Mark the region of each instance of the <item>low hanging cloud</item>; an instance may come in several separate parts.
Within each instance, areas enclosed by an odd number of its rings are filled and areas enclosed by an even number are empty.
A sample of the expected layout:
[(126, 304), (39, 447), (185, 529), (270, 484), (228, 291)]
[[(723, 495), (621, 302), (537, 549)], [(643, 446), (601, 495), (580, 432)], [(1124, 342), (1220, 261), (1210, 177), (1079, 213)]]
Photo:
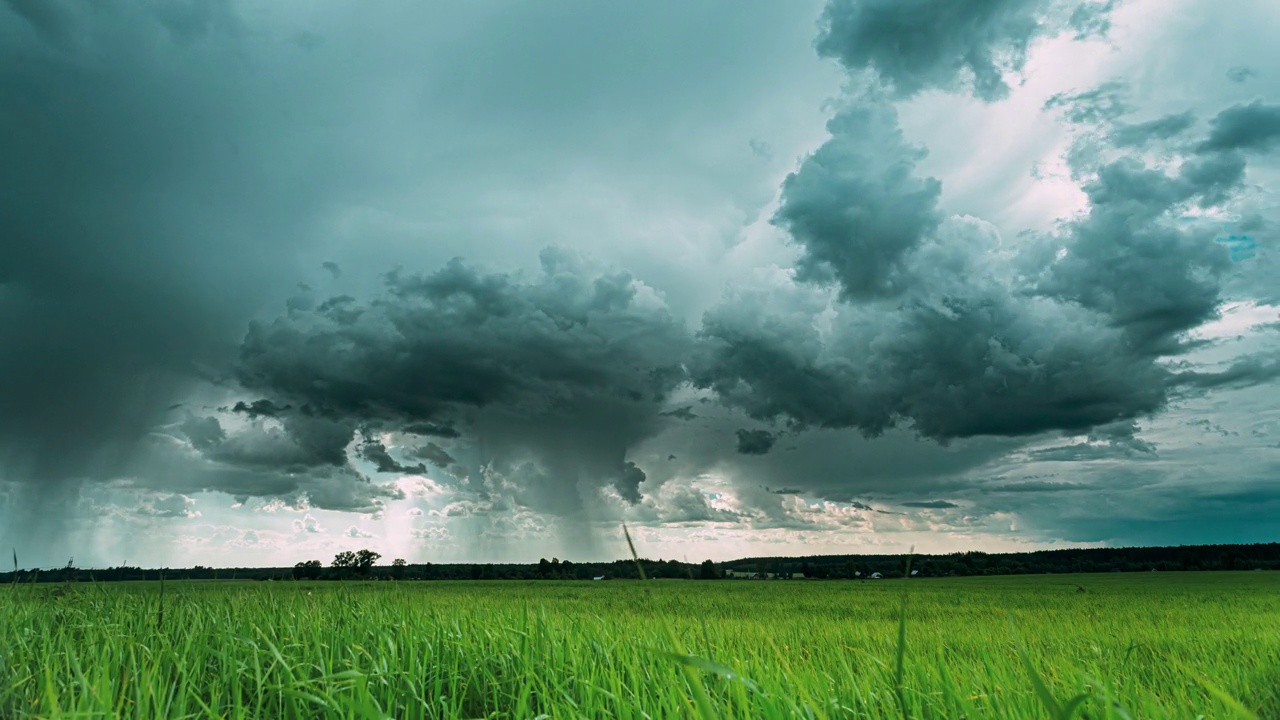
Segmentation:
[(754, 430), (740, 429), (736, 431), (738, 453), (745, 455), (765, 455), (772, 449), (777, 439), (776, 435), (766, 430)]
[[(530, 460), (543, 469), (524, 474), (541, 494), (575, 495), (579, 483), (613, 488), (629, 502), (638, 502), (645, 472), (625, 457), (630, 448), (658, 430), (667, 395), (685, 380), (682, 364), (691, 339), (657, 294), (627, 273), (596, 268), (573, 254), (552, 249), (543, 252), (541, 272), (529, 280), (501, 274), (483, 274), (458, 260), (429, 275), (389, 274), (384, 296), (363, 304), (351, 299), (323, 303), (250, 328), (242, 347), (238, 375), (244, 388), (267, 395), (276, 407), (298, 407), (284, 417), (286, 434), (294, 418), (341, 427), (330, 447), (344, 446), (358, 427), (454, 438), (455, 448), (447, 451), (435, 443), (419, 447), (415, 456), (448, 466), (474, 455), (468, 477), (480, 483), (482, 464), (489, 473), (511, 473)], [(381, 472), (423, 472), (425, 467), (396, 461), (381, 442), (366, 442), (359, 452)]]

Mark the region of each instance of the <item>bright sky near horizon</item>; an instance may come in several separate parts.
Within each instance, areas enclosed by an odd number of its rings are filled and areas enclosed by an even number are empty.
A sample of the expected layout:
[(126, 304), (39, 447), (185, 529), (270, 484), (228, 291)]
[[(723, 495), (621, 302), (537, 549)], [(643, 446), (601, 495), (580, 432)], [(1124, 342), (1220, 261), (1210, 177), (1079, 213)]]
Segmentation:
[(749, 556), (1280, 540), (1280, 47), (1280, 5), (1267, 0), (845, 0), (762, 3), (416, 2), (207, 1), (91, 5), (63, 0), (2, 0), (0, 13), (0, 537), (31, 565), (283, 565), (363, 547), (415, 562), (622, 558), (621, 522), (629, 523), (643, 555), (694, 561)]

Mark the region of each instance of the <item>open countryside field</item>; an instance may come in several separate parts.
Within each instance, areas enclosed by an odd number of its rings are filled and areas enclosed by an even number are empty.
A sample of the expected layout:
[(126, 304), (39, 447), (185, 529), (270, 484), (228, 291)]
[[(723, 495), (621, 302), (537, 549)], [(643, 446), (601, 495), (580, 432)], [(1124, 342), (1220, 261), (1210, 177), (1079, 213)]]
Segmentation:
[(820, 718), (1212, 718), (1245, 717), (1280, 718), (1280, 572), (1065, 575), (846, 582), (623, 581), (589, 582), (182, 582), (97, 584), (10, 586), (0, 602), (0, 718), (43, 718), (537, 718), (809, 717)]

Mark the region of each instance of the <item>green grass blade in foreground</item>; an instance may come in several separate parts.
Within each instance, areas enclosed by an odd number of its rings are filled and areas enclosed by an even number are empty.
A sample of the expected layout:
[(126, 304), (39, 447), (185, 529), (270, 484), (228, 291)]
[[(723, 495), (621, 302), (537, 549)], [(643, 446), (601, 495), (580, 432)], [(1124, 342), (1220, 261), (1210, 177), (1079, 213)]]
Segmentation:
[[(700, 717), (709, 719), (718, 717), (702, 679), (701, 671), (687, 663), (680, 663), (693, 688), (694, 699)], [(671, 655), (689, 657), (684, 651), (670, 625), (663, 616), (660, 622), (671, 645), (676, 651)], [(643, 569), (628, 529), (623, 523), (624, 535), (642, 582), (647, 582)]]

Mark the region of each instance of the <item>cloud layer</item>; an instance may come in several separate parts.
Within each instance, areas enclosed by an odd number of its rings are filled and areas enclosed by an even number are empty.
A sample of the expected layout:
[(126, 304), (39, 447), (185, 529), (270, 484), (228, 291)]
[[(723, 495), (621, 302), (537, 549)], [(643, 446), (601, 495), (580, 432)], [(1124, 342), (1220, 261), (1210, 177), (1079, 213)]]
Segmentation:
[[(614, 521), (769, 532), (986, 532), (1009, 536), (1020, 517), (1089, 543), (1106, 533), (1038, 515), (1032, 498), (1103, 492), (1175, 496), (1147, 473), (1192, 478), (1190, 407), (1225, 429), (1249, 393), (1273, 394), (1276, 285), (1275, 202), (1280, 125), (1267, 48), (1240, 47), (1210, 62), (1214, 85), (1188, 96), (1166, 78), (1206, 64), (1177, 54), (1156, 95), (1129, 65), (1115, 75), (1037, 64), (1038, 54), (1147, 42), (1181, 31), (1140, 0), (844, 0), (746, 12), (726, 4), (676, 9), (594, 8), (577, 17), (536, 5), (417, 9), (407, 18), (326, 8), (307, 17), (230, 2), (81, 9), (71, 3), (10, 1), (0, 6), (0, 144), (7, 159), (0, 176), (0, 475), (8, 541), (55, 545), (81, 513), (148, 526), (214, 520), (208, 497), (230, 496), (241, 512), (302, 514), (277, 530), (287, 542), (382, 541), (393, 535), (502, 553), (502, 539), (560, 537), (586, 548)], [(957, 211), (955, 197), (978, 193), (953, 158), (984, 166), (993, 149), (965, 148), (978, 115), (1055, 129), (1057, 140), (992, 188), (992, 205), (1027, 189), (1032, 161), (1062, 196), (1039, 231)], [(237, 547), (267, 545), (274, 531), (223, 524), (214, 534)], [(1033, 477), (1018, 467), (1085, 466), (1087, 478)], [(954, 129), (921, 121), (929, 107), (956, 108)], [(1238, 435), (1270, 448), (1272, 426), (1261, 421)], [(1240, 12), (1258, 27), (1280, 20), (1261, 3)]]

